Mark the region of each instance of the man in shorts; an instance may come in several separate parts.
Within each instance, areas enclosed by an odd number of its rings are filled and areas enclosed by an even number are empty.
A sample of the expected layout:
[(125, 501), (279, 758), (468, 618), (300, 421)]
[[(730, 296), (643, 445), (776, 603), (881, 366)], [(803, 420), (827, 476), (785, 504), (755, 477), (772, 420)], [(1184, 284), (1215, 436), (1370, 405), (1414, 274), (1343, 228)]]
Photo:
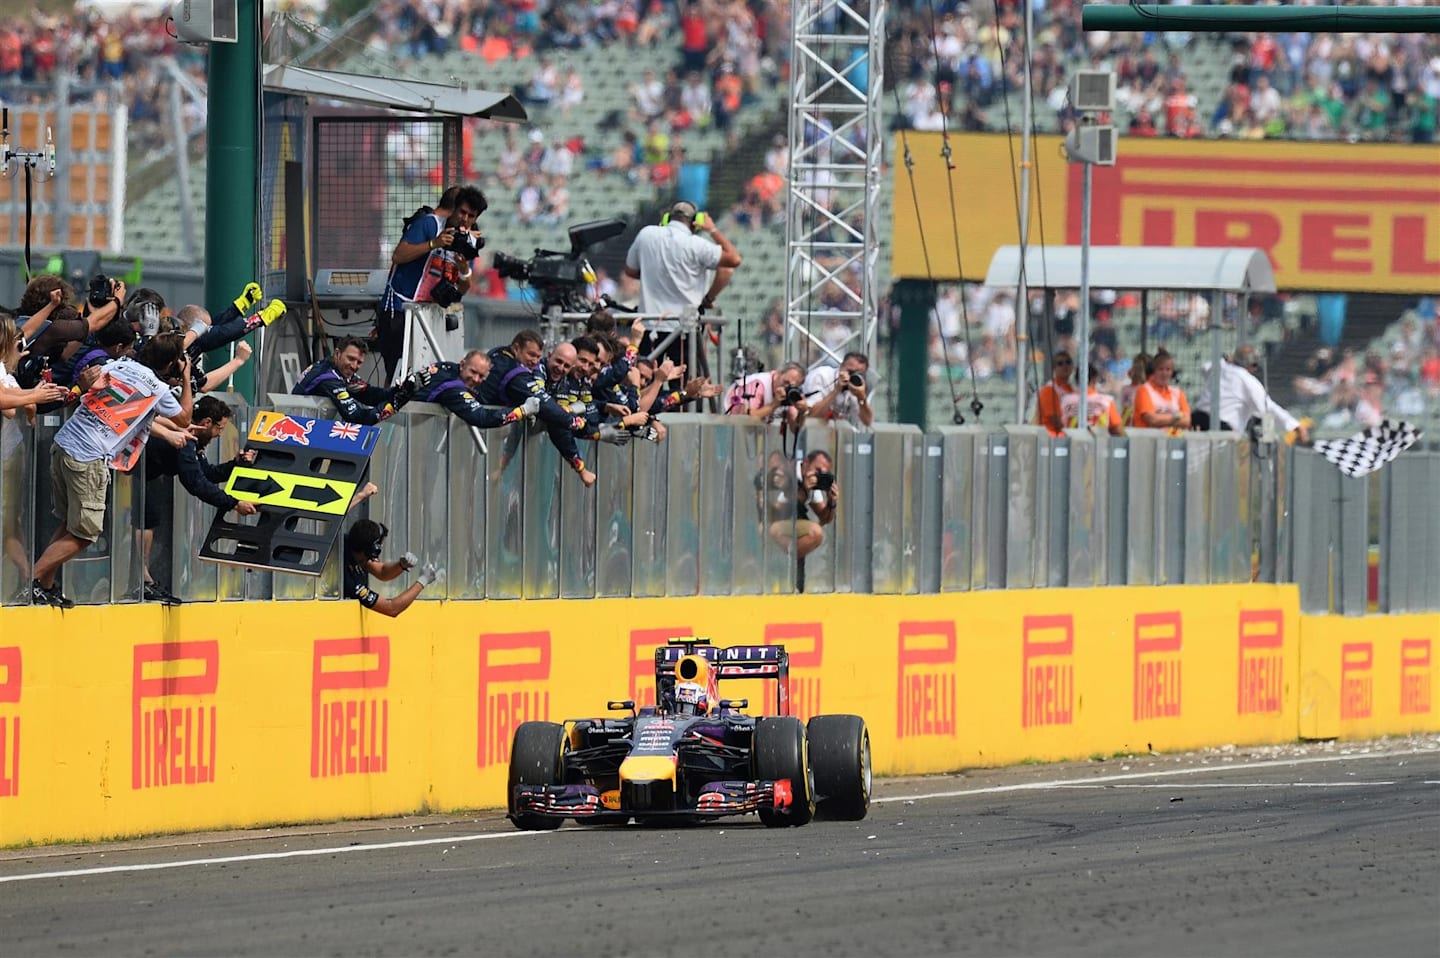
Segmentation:
[[(189, 360), (179, 333), (164, 333), (148, 339), (136, 358), (120, 358), (105, 365), (89, 390), (82, 397), (76, 412), (55, 435), (50, 461), (54, 513), (61, 523), (32, 571), (31, 603), (67, 609), (75, 605), (55, 584), (62, 565), (89, 547), (102, 533), (111, 468), (128, 471), (138, 462), (155, 415), (164, 415), (181, 430), (190, 424), (192, 404)], [(178, 401), (170, 387), (180, 386)]]

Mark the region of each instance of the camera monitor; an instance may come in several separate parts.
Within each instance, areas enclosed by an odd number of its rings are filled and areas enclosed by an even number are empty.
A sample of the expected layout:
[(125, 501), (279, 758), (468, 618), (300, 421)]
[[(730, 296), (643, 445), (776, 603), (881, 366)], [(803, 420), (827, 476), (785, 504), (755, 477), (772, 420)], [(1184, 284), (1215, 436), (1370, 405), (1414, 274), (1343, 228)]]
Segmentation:
[(569, 227), (568, 233), (570, 238), (572, 256), (578, 256), (589, 247), (620, 235), (628, 228), (624, 218), (612, 217), (606, 219), (590, 221)]

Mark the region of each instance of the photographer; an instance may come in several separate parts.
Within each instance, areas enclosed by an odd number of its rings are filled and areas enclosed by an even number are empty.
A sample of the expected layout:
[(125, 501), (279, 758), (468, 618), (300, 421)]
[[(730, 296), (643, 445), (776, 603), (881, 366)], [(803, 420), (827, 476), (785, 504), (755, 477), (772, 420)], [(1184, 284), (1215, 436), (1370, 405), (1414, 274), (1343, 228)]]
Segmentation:
[(798, 558), (803, 559), (824, 543), (823, 526), (833, 523), (839, 491), (833, 472), (833, 461), (828, 453), (817, 449), (809, 453), (797, 467), (799, 476), (798, 489), (795, 475), (789, 462), (781, 453), (773, 453), (758, 493), (761, 498), (771, 539), (788, 552), (793, 548)]
[(369, 576), (389, 582), (419, 564), (419, 558), (408, 552), (392, 562), (382, 562), (380, 557), (388, 530), (384, 525), (368, 519), (363, 519), (356, 522), (346, 534), (344, 542), (345, 550), (343, 596), (357, 600), (363, 607), (394, 618), (409, 608), (423, 589), (443, 577), (444, 572), (433, 563), (425, 564), (414, 583), (392, 598), (383, 597), (369, 586)]
[(771, 372), (761, 372), (750, 374), (732, 383), (725, 395), (724, 404), (727, 414), (736, 415), (745, 414), (762, 421), (778, 419), (792, 431), (798, 431), (803, 424), (808, 408), (803, 387), (805, 372), (801, 365), (791, 362)]
[(839, 368), (826, 365), (814, 368), (806, 378), (803, 389), (805, 395), (823, 397), (810, 408), (810, 415), (825, 420), (843, 420), (858, 428), (871, 426), (873, 422), (873, 410), (869, 403), (866, 376), (868, 369), (868, 357), (862, 352), (850, 352), (845, 355)]
[(434, 209), (423, 207), (405, 221), (405, 232), (392, 254), (390, 274), (377, 310), (377, 333), (387, 381), (392, 380), (403, 353), (404, 341), (404, 302), (434, 302), (446, 308), (457, 303), (470, 288), (475, 260), (484, 244), (484, 237), (471, 227), (489, 206), (484, 194), (474, 186), (447, 188)]
[[(29, 389), (45, 379), (45, 370), (57, 370), (82, 347), (87, 338), (102, 330), (116, 315), (119, 306), (114, 297), (125, 293), (124, 283), (101, 276), (92, 281), (89, 304), (77, 302), (72, 288), (59, 276), (44, 275), (33, 278), (27, 285), (17, 309), (19, 327), (25, 344), (22, 349), (26, 354), (12, 371), (20, 385)], [(87, 313), (82, 317), (79, 309), (87, 305)], [(58, 377), (52, 372), (49, 379), (54, 382)]]

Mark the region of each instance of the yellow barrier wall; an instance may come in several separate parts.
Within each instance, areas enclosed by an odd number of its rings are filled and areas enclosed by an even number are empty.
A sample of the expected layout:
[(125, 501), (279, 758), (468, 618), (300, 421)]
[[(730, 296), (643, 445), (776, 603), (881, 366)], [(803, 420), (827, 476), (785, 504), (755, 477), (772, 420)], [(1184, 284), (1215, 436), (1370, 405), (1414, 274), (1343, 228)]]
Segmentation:
[[(1299, 724), (1300, 620), (1294, 587), (1256, 585), (1007, 592), (905, 597), (856, 596), (419, 603), (398, 620), (384, 619), (350, 603), (229, 603), (186, 606), (5, 610), (0, 616), (0, 844), (99, 838), (155, 832), (503, 805), (510, 737), (520, 721), (598, 715), (608, 697), (653, 702), (652, 651), (668, 635), (704, 634), (721, 644), (780, 641), (792, 652), (792, 693), (796, 713), (856, 712), (869, 721), (877, 773), (915, 773), (1125, 750), (1292, 740)], [(730, 693), (760, 704), (762, 685), (735, 685)]]
[(1300, 735), (1310, 738), (1362, 738), (1440, 729), (1432, 703), (1434, 654), (1440, 634), (1440, 614), (1353, 617), (1309, 616), (1302, 617)]

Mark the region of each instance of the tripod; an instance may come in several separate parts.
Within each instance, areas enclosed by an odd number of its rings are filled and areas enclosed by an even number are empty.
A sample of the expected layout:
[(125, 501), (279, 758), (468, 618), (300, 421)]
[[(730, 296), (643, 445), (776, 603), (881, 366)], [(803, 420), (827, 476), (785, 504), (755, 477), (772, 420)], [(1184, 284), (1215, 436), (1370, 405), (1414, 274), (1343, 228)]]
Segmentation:
[(46, 126), (46, 143), (43, 150), (28, 151), (11, 149), (10, 141), (8, 107), (0, 110), (0, 177), (9, 177), (11, 162), (18, 161), (22, 163), (24, 171), (25, 208), (24, 262), (25, 276), (27, 282), (32, 278), (31, 261), (31, 240), (33, 217), (32, 190), (33, 169), (42, 161), (47, 164), (48, 176), (53, 178), (56, 171), (56, 157), (51, 128)]

